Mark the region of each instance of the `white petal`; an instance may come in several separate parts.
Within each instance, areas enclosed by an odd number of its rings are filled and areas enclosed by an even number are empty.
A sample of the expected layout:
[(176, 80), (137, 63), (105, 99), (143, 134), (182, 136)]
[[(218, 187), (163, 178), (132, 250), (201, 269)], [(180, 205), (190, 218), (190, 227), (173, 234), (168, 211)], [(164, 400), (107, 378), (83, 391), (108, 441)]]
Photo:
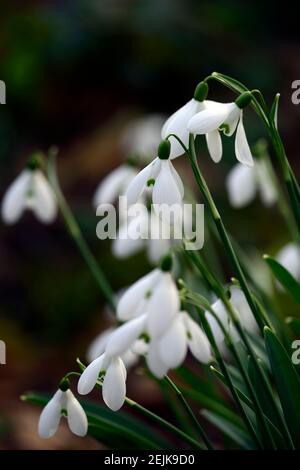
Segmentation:
[(43, 174), (40, 170), (33, 170), (33, 176), (32, 187), (33, 193), (31, 207), (36, 216), (41, 222), (46, 223), (51, 223), (55, 218), (57, 214), (57, 205), (55, 196), (53, 191), (49, 183)]
[(218, 130), (215, 130), (211, 132), (206, 134), (206, 140), (209, 152), (212, 159), (215, 163), (217, 163), (221, 160), (222, 156), (222, 142), (220, 134)]
[(243, 327), (247, 330), (254, 333), (258, 331), (258, 326), (243, 292), (239, 287), (233, 286), (230, 289), (231, 296), (230, 300), (233, 306), (238, 313), (240, 317)]
[(170, 161), (170, 165), (171, 171), (177, 184), (180, 193), (181, 195), (182, 200), (184, 196), (184, 186), (182, 181), (178, 173)]
[(141, 311), (140, 308), (141, 304), (144, 304), (145, 297), (151, 292), (160, 274), (160, 270), (155, 269), (140, 279), (131, 286), (124, 294), (121, 298), (117, 306), (117, 316), (119, 320), (126, 321), (133, 318), (139, 314), (145, 313), (146, 311)]
[(123, 227), (121, 226), (117, 235), (117, 238), (113, 240), (112, 245), (112, 253), (116, 258), (120, 259), (124, 259), (133, 255), (139, 252), (145, 248), (145, 240), (141, 238), (139, 239), (133, 239), (129, 237), (128, 231), (128, 227)]
[(134, 351), (130, 349), (123, 354), (122, 354), (121, 358), (123, 362), (125, 367), (128, 369), (136, 365), (139, 359), (139, 358), (138, 354)]
[[(224, 340), (224, 335), (222, 330), (214, 316), (206, 310), (205, 314), (210, 327), (214, 336), (216, 342), (219, 347)], [(222, 323), (225, 328), (228, 328), (229, 322), (227, 311), (222, 301), (219, 299), (211, 306), (214, 312)]]
[(126, 385), (124, 377), (124, 371), (123, 364), (120, 358), (115, 358), (111, 360), (111, 361), (104, 378), (102, 389), (103, 400), (108, 407), (114, 411), (116, 411), (121, 408), (125, 400), (126, 392)]
[(64, 392), (58, 390), (47, 404), (43, 410), (40, 417), (38, 427), (38, 432), (41, 437), (45, 438), (49, 438), (53, 436), (56, 432), (58, 428), (61, 416), (61, 412), (64, 399)]
[(164, 377), (167, 373), (168, 372), (168, 368), (163, 362), (159, 354), (158, 353), (158, 347), (156, 342), (151, 341), (151, 342), (148, 349), (148, 353), (146, 357), (147, 364), (149, 369), (152, 373), (155, 376), (160, 379)]
[(235, 142), (235, 152), (237, 160), (241, 162), (241, 163), (245, 165), (252, 166), (254, 165), (253, 159), (246, 136), (243, 124), (243, 113), (241, 109), (240, 114), (240, 119), (237, 128)]
[(104, 353), (108, 340), (112, 333), (115, 329), (114, 327), (111, 327), (100, 333), (91, 343), (87, 351), (86, 356), (89, 362), (91, 362), (95, 359), (96, 359)]
[(153, 191), (152, 195), (153, 203), (158, 205), (165, 204), (169, 205), (176, 204), (181, 204), (183, 196), (182, 191), (182, 187), (178, 181), (179, 175), (175, 176), (174, 173), (175, 169), (172, 167), (172, 163), (168, 160), (161, 160), (161, 166), (160, 171), (154, 185)]
[(276, 202), (277, 198), (277, 191), (271, 176), (266, 162), (263, 158), (255, 162), (256, 175), (258, 187), (262, 202), (267, 206), (271, 206)]
[(98, 207), (98, 205), (106, 203), (114, 203), (118, 196), (126, 192), (128, 185), (137, 174), (137, 170), (131, 166), (126, 164), (121, 165), (121, 166), (114, 170), (101, 181), (97, 188), (93, 199), (93, 203), (94, 207)]
[(8, 224), (12, 224), (16, 222), (21, 216), (25, 208), (26, 202), (26, 194), (29, 188), (31, 183), (32, 173), (30, 170), (24, 170), (13, 182), (9, 187), (6, 192), (3, 199), (2, 204), (2, 217), (4, 222)]
[(229, 112), (224, 124), (226, 124), (226, 125), (223, 130), (224, 134), (227, 136), (232, 136), (236, 129), (240, 118), (240, 115), (241, 111), (235, 103), (232, 103), (228, 105), (228, 110)]
[(162, 272), (160, 277), (158, 280), (152, 296), (149, 301), (148, 308), (148, 330), (152, 339), (156, 338), (165, 333), (172, 323), (179, 310), (180, 304), (179, 296), (177, 288), (170, 274)]
[(244, 165), (238, 162), (232, 169), (229, 173), (226, 180), (226, 185), (228, 193), (230, 203), (233, 207), (238, 208), (243, 207), (248, 204), (255, 198), (256, 190), (255, 169)]
[(185, 327), (181, 317), (180, 313), (166, 332), (158, 341), (158, 351), (163, 363), (167, 365), (169, 368), (174, 369), (178, 367), (184, 361), (187, 351), (187, 340)]
[(132, 348), (133, 353), (137, 355), (145, 355), (148, 351), (148, 343), (147, 343), (142, 339), (138, 339), (134, 344)]
[(192, 117), (188, 122), (187, 127), (190, 133), (197, 134), (207, 134), (218, 129), (222, 125), (226, 119), (230, 110), (229, 105), (232, 104), (220, 103), (214, 103), (214, 105), (206, 105), (204, 110), (199, 112)]
[(67, 390), (66, 392), (67, 402), (66, 400), (67, 415), (67, 419), (70, 430), (76, 435), (81, 437), (87, 434), (88, 427), (88, 423), (86, 414), (78, 400), (76, 399), (71, 390)]
[(103, 353), (102, 355), (89, 364), (86, 368), (82, 373), (78, 382), (78, 393), (84, 395), (90, 393), (95, 386), (98, 379), (99, 374), (101, 370), (105, 370), (107, 363), (107, 359)]
[(192, 319), (188, 313), (185, 312), (181, 314), (184, 315), (184, 320), (186, 328), (188, 345), (191, 352), (196, 359), (205, 364), (209, 363), (212, 358), (210, 344), (206, 336), (198, 324)]
[[(177, 135), (186, 147), (188, 147), (189, 139), (189, 133), (187, 129), (187, 124), (190, 119), (193, 115), (199, 111), (200, 103), (193, 99), (192, 99), (168, 118), (163, 127), (161, 133), (162, 139), (166, 139), (168, 135), (173, 134)], [(184, 154), (184, 150), (179, 142), (173, 137), (170, 138), (171, 145), (171, 149), (170, 158), (172, 159)]]
[(276, 257), (277, 261), (285, 267), (292, 275), (295, 279), (300, 280), (300, 250), (298, 246), (294, 243), (289, 243), (282, 248), (278, 253)]
[(160, 160), (157, 158), (154, 160), (136, 175), (130, 183), (126, 191), (127, 201), (128, 206), (129, 206), (137, 202), (147, 185), (148, 180), (155, 179), (159, 170), (160, 166)]
[(138, 338), (145, 329), (146, 321), (146, 314), (129, 321), (116, 329), (112, 334), (108, 341), (105, 352), (106, 352), (107, 356), (111, 357), (115, 356), (119, 356), (125, 353), (133, 344)]

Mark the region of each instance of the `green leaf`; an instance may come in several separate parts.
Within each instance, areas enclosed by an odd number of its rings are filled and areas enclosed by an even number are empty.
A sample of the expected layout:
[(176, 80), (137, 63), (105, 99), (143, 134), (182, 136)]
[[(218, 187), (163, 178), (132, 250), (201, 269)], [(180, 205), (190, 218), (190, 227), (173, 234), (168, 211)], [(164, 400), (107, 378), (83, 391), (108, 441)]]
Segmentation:
[[(155, 430), (153, 430), (143, 422), (132, 416), (122, 411), (115, 413), (104, 406), (95, 404), (87, 401), (80, 402), (88, 415), (89, 429), (88, 433), (108, 446), (112, 449), (166, 449), (170, 449), (171, 445)], [(41, 406), (45, 406), (49, 400), (49, 395), (32, 393), (29, 393), (21, 397), (24, 401)]]
[(286, 421), (288, 427), (293, 441), (296, 448), (300, 450), (300, 408), (299, 404), (300, 392), (300, 380), (288, 354), (274, 333), (267, 327), (265, 327), (264, 332), (266, 346), (271, 367), (274, 377), (278, 393)]
[(281, 94), (277, 93), (274, 99), (271, 109), (270, 113), (270, 117), (272, 121), (273, 122), (275, 127), (277, 128), (277, 120), (278, 110), (280, 95)]
[(264, 259), (271, 269), (273, 273), (276, 278), (282, 285), (298, 305), (300, 306), (300, 285), (295, 279), (279, 262), (267, 255), (264, 255)]

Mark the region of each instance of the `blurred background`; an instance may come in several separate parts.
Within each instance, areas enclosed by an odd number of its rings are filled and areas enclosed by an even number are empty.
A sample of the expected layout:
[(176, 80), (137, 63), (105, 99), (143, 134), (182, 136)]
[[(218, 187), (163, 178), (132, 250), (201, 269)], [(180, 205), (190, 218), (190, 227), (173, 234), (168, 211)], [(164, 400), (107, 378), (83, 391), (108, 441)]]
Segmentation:
[[(132, 282), (150, 269), (143, 253), (123, 262), (117, 261), (111, 256), (109, 243), (97, 241), (95, 231), (97, 220), (91, 201), (96, 187), (103, 177), (120, 164), (126, 156), (120, 145), (120, 136), (132, 119), (152, 113), (170, 114), (190, 99), (196, 83), (215, 70), (236, 78), (251, 88), (260, 88), (270, 103), (278, 90), (282, 94), (279, 121), (289, 157), (298, 172), (300, 106), (291, 104), (291, 82), (300, 78), (299, 44), (297, 19), (293, 12), (271, 9), (262, 2), (167, 0), (91, 0), (2, 2), (0, 20), (0, 79), (5, 81), (7, 89), (7, 104), (0, 107), (0, 197), (23, 168), (29, 155), (37, 149), (45, 151), (54, 144), (59, 147), (58, 171), (63, 190), (95, 255), (116, 291)], [(62, 375), (75, 367), (74, 358), (83, 357), (91, 340), (110, 323), (103, 301), (96, 285), (59, 218), (50, 226), (41, 225), (31, 214), (25, 214), (20, 222), (9, 227), (0, 222), (0, 279), (1, 283), (0, 320), (0, 338), (7, 343), (7, 365), (0, 365), (0, 449), (82, 448), (86, 449), (101, 448), (100, 444), (90, 438), (76, 439), (64, 426), (56, 437), (46, 442), (38, 438), (36, 428), (40, 410), (20, 402), (19, 397), (25, 390), (54, 391)], [(262, 212), (259, 201), (254, 202), (245, 212), (233, 213), (224, 194), (225, 175), (234, 161), (232, 143), (226, 143), (224, 160), (217, 167), (204, 151), (200, 153), (201, 165), (231, 230), (238, 233), (242, 245), (254, 242), (259, 250), (274, 252), (287, 241), (287, 234), (276, 211)], [(164, 406), (159, 391), (152, 382), (135, 374), (129, 382), (129, 396), (160, 413)], [(254, 114), (250, 110), (244, 119), (249, 142), (253, 143), (266, 133)], [(211, 96), (222, 101), (231, 100), (234, 96), (218, 84), (211, 84)], [(261, 230), (257, 232), (257, 220), (261, 220)]]

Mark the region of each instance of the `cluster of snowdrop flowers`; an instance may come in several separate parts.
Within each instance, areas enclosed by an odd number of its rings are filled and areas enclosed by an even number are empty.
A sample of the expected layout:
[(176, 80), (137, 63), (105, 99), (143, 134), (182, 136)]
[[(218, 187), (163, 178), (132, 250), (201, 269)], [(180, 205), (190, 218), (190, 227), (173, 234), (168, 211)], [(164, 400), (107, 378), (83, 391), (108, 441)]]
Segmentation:
[(49, 438), (53, 436), (58, 429), (61, 417), (66, 417), (69, 428), (76, 435), (82, 437), (86, 435), (88, 430), (88, 421), (85, 413), (81, 405), (69, 388), (69, 379), (63, 379), (60, 384), (59, 388), (44, 408), (40, 416), (38, 427), (38, 430), (40, 437)]
[(110, 409), (116, 411), (124, 404), (126, 393), (126, 369), (122, 359), (129, 350), (135, 354), (145, 356), (150, 371), (158, 378), (162, 378), (171, 369), (178, 367), (184, 360), (188, 349), (201, 363), (209, 363), (212, 357), (208, 340), (198, 324), (191, 318), (187, 312), (181, 311), (179, 292), (170, 272), (172, 262), (170, 257), (165, 257), (161, 263), (161, 267), (154, 270), (136, 282), (124, 293), (117, 306), (117, 318), (124, 323), (109, 334), (104, 343), (101, 355), (92, 361), (83, 372), (78, 383), (78, 393), (87, 394), (92, 390), (102, 376), (102, 394), (104, 401)]
[(30, 160), (26, 169), (24, 169), (8, 188), (3, 198), (1, 211), (3, 221), (8, 224), (14, 224), (20, 219), (25, 210), (31, 210), (39, 221), (46, 224), (53, 222), (57, 214), (57, 205), (54, 193), (48, 181), (39, 167), (37, 158), (33, 157)]

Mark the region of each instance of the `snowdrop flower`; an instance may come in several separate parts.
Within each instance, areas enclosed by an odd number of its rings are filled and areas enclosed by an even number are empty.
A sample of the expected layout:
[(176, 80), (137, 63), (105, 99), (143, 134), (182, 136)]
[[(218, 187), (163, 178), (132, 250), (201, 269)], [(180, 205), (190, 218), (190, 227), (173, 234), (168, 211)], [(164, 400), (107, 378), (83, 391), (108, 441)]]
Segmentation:
[(57, 206), (55, 196), (49, 183), (41, 171), (35, 163), (30, 163), (27, 169), (24, 169), (7, 190), (2, 201), (2, 219), (8, 224), (12, 224), (18, 221), (26, 209), (31, 210), (39, 220), (41, 223), (51, 223), (55, 219), (57, 212)]
[[(189, 135), (190, 133), (187, 126), (193, 116), (201, 111), (208, 110), (218, 112), (219, 107), (219, 103), (212, 101), (206, 99), (208, 92), (208, 86), (206, 82), (200, 82), (195, 90), (194, 97), (167, 119), (162, 129), (162, 138), (165, 139), (171, 134), (175, 134), (187, 148), (189, 145)], [(217, 127), (211, 131), (206, 133), (206, 139), (209, 152), (214, 162), (219, 162), (222, 156), (222, 141)], [(170, 136), (171, 148), (170, 158), (173, 159), (183, 154), (184, 150), (179, 142), (175, 137)]]
[(153, 203), (158, 205), (165, 204), (169, 205), (176, 204), (181, 204), (184, 196), (184, 189), (183, 184), (177, 172), (169, 159), (171, 147), (169, 140), (163, 140), (158, 147), (158, 157), (154, 159), (151, 163), (142, 170), (138, 174), (130, 183), (126, 193), (128, 205), (131, 205), (137, 202), (144, 192), (146, 188), (153, 185), (152, 198)]
[(150, 115), (138, 118), (130, 122), (123, 132), (121, 139), (121, 145), (125, 153), (128, 155), (136, 156), (146, 162), (150, 159), (155, 152), (161, 139), (161, 128), (165, 118), (159, 114), (150, 114)]
[[(241, 323), (246, 330), (253, 333), (257, 333), (257, 324), (243, 292), (239, 287), (233, 286), (230, 289), (230, 301)], [(233, 340), (238, 342), (239, 338), (239, 335), (229, 316), (226, 308), (221, 299), (218, 299), (211, 307)], [(224, 352), (226, 350), (224, 342), (224, 334), (217, 321), (211, 313), (207, 311), (205, 313), (213, 334), (218, 345)]]
[(214, 133), (220, 129), (227, 135), (230, 136), (236, 131), (235, 146), (235, 152), (237, 160), (246, 165), (253, 166), (253, 159), (247, 140), (243, 123), (243, 108), (251, 102), (251, 92), (245, 92), (238, 97), (235, 102), (229, 103), (215, 103), (215, 106), (202, 110), (193, 116), (187, 124), (188, 131), (193, 134), (205, 134)]
[(300, 282), (300, 249), (297, 244), (293, 243), (288, 243), (277, 253), (276, 258), (279, 263), (288, 270), (293, 277)]
[(172, 259), (167, 255), (162, 261), (160, 269), (156, 269), (151, 272), (132, 285), (124, 294), (119, 301), (117, 308), (117, 317), (123, 321), (139, 317), (144, 314), (147, 314), (145, 326), (146, 332), (150, 335), (151, 339), (157, 338), (167, 331), (180, 309), (180, 304), (179, 293), (170, 273), (172, 266)]
[(121, 165), (106, 176), (100, 183), (97, 188), (93, 198), (93, 204), (95, 208), (102, 204), (113, 204), (119, 195), (123, 194), (126, 190), (129, 184), (138, 172), (130, 163), (126, 163)]
[(65, 379), (61, 382), (60, 387), (42, 411), (39, 421), (38, 428), (39, 435), (44, 438), (50, 438), (56, 433), (62, 416), (66, 415), (69, 428), (76, 436), (86, 436), (88, 428), (88, 423), (86, 415), (82, 407), (69, 388), (69, 381)]
[(178, 314), (166, 333), (156, 340), (150, 343), (148, 353), (146, 357), (148, 366), (151, 371), (156, 377), (161, 378), (166, 375), (169, 369), (174, 369), (180, 366), (184, 360), (189, 349), (196, 359), (205, 364), (209, 363), (212, 359), (209, 341), (198, 324), (191, 318), (187, 312), (181, 311)]
[(227, 176), (226, 185), (230, 203), (234, 208), (241, 208), (248, 204), (254, 199), (257, 192), (259, 193), (262, 201), (266, 206), (271, 206), (277, 201), (277, 192), (267, 166), (265, 159), (260, 159), (255, 161), (255, 163), (253, 167), (246, 166), (239, 163), (234, 166)]

